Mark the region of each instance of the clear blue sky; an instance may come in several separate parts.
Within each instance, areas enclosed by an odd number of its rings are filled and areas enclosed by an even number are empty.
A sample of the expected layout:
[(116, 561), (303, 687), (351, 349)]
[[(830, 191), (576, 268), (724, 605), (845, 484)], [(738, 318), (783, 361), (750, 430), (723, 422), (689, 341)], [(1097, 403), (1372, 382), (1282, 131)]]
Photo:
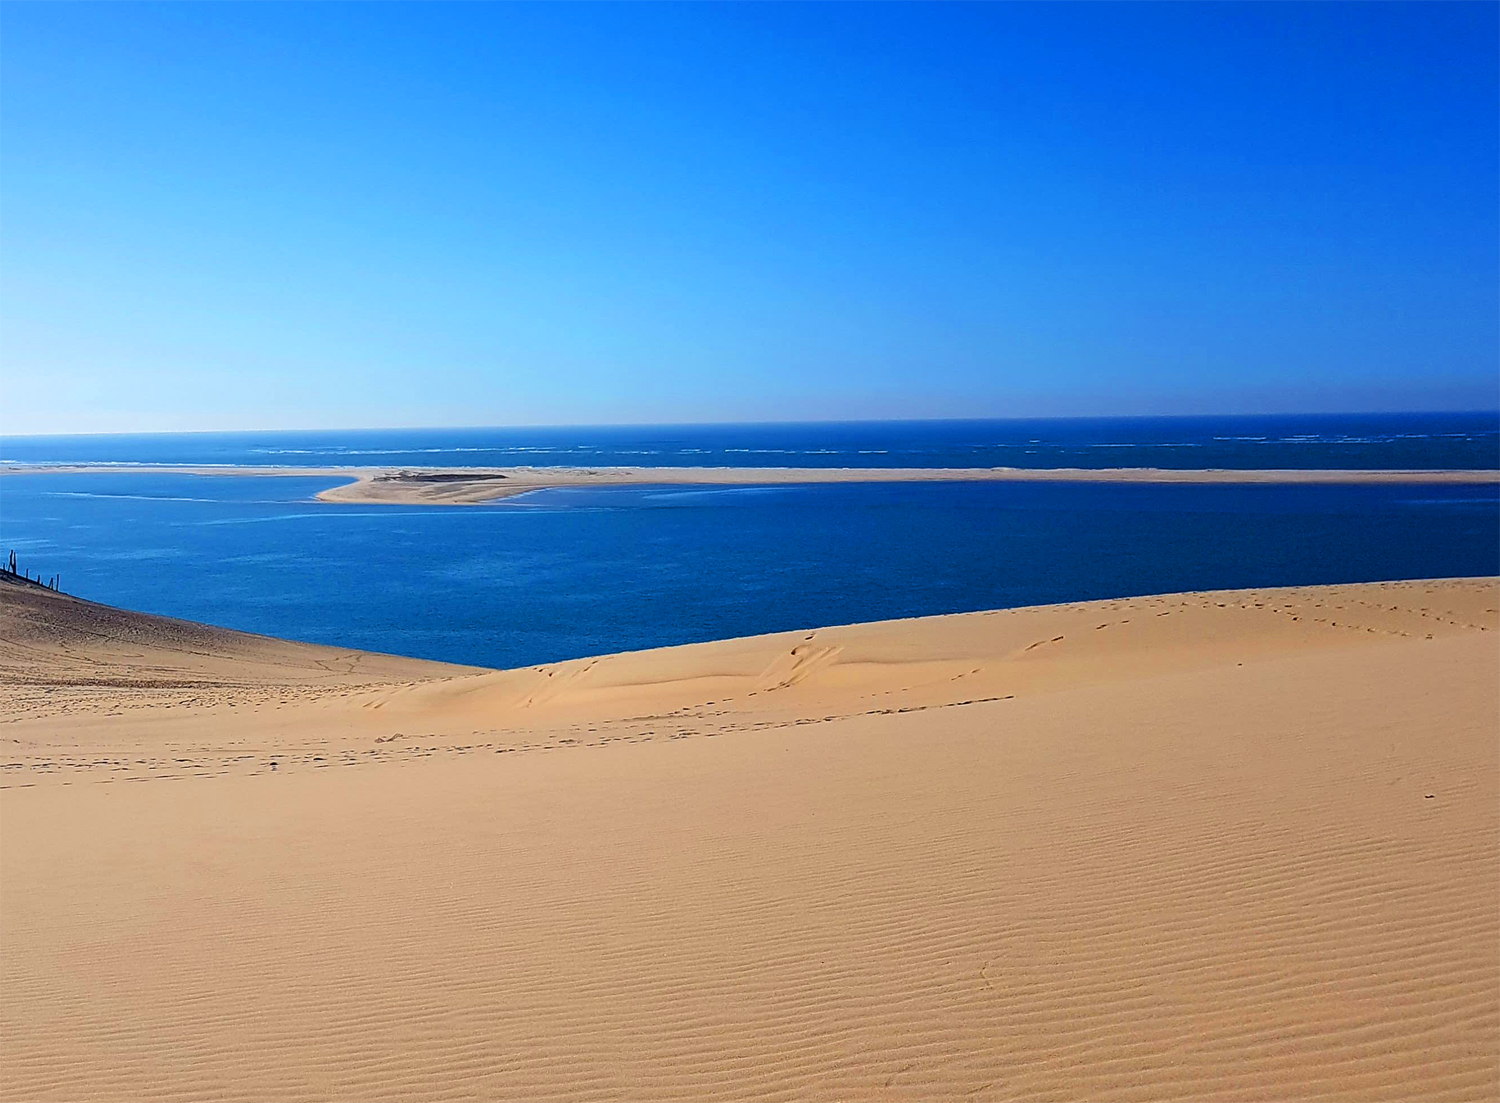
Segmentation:
[(1496, 4), (626, 5), (4, 4), (0, 28), (0, 432), (36, 432), (1496, 407), (1500, 311)]

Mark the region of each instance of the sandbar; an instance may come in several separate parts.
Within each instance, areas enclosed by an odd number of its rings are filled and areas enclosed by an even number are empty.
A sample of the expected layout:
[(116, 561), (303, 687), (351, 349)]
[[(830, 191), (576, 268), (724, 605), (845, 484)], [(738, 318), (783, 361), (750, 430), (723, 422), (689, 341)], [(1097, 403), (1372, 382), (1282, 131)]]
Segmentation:
[(720, 486), (969, 481), (1212, 484), (1345, 484), (1352, 483), (1500, 485), (1500, 470), (1256, 469), (1079, 468), (997, 468), (561, 467), (443, 468), (407, 467), (291, 467), (103, 464), (99, 465), (0, 465), (0, 474), (77, 473), (92, 472), (343, 478), (348, 482), (319, 492), (315, 498), (327, 502), (421, 505), (479, 505), (549, 488), (660, 485)]

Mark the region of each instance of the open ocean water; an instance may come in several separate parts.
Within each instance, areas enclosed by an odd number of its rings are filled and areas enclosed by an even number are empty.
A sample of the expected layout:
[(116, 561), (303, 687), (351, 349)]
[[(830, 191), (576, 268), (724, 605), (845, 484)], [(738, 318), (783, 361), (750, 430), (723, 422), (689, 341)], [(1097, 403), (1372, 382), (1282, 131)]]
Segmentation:
[[(953, 483), (746, 487), (633, 487), (542, 491), (482, 507), (414, 507), (324, 504), (309, 500), (334, 478), (98, 472), (0, 477), (0, 547), (78, 595), (131, 608), (309, 641), (503, 668), (594, 654), (838, 623), (1159, 592), (1500, 573), (1500, 494), (1494, 486), (1382, 485), (1281, 486)], [(580, 463), (578, 449), (595, 449), (590, 463), (706, 463), (810, 465), (869, 454), (879, 466), (984, 466), (1028, 432), (1040, 465), (1078, 465), (1095, 452), (1110, 458), (1093, 466), (1497, 467), (1494, 415), (1438, 415), (1403, 419), (1236, 419), (1229, 433), (1223, 419), (872, 426), (276, 434), (10, 439), (0, 445), (6, 460), (323, 465), (338, 463), (483, 464)], [(1166, 462), (1190, 451), (1197, 462)]]
[(528, 466), (949, 467), (1382, 468), (1500, 468), (1500, 414), (1476, 413), (1011, 420), (634, 427), (322, 431), (8, 438), (0, 441), (0, 463), (137, 463), (281, 466)]

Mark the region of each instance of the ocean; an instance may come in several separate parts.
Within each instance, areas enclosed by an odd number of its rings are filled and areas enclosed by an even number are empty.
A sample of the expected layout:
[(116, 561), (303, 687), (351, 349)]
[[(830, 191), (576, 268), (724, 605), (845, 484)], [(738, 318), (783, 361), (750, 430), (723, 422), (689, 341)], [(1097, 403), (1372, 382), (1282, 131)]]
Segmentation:
[(509, 429), (373, 430), (0, 438), (0, 463), (137, 463), (314, 467), (361, 465), (445, 466), (1030, 467), (1500, 469), (1500, 413), (1471, 413), (1013, 420)]
[[(594, 654), (841, 623), (1162, 592), (1500, 573), (1500, 494), (1494, 486), (1388, 485), (1166, 485), (1095, 483), (929, 483), (743, 487), (646, 486), (544, 490), (479, 508), (318, 504), (311, 495), (339, 480), (315, 476), (252, 477), (105, 472), (16, 474), (0, 477), (0, 554), (14, 547), (23, 567), (62, 578), (63, 590), (111, 604), (289, 638), (487, 666), (523, 666)], [(1362, 422), (1372, 443), (1354, 444), (1355, 419), (1304, 419), (1274, 431), (1267, 419), (1239, 419), (1228, 434), (1222, 419), (1139, 423), (950, 423), (891, 426), (704, 427), (666, 430), (527, 430), (9, 439), (2, 451), (11, 462), (256, 463), (299, 467), (343, 463), (501, 464), (581, 461), (575, 449), (595, 448), (592, 464), (666, 462), (672, 448), (702, 448), (691, 462), (814, 465), (816, 456), (878, 455), (878, 466), (975, 466), (1033, 428), (1044, 463), (1082, 466), (1082, 454), (1108, 453), (1107, 466), (1232, 466), (1229, 456), (1270, 457), (1252, 466), (1365, 467), (1497, 467), (1493, 415), (1435, 416)], [(1196, 464), (1165, 463), (1174, 448), (1200, 456)], [(551, 448), (520, 461), (514, 449)], [(474, 447), (476, 453), (421, 451)]]

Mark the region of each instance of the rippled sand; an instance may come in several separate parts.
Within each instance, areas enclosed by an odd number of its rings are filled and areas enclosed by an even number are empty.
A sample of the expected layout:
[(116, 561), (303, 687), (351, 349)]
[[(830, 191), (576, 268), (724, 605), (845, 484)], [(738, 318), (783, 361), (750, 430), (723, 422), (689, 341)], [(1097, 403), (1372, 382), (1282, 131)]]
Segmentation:
[(862, 1099), (1495, 1098), (1500, 1081), (1500, 587), (1486, 579), (1176, 595), (830, 628), (493, 673), (314, 647), (129, 614), (6, 581), (0, 603), (0, 1098), (18, 1099), (858, 1098)]

